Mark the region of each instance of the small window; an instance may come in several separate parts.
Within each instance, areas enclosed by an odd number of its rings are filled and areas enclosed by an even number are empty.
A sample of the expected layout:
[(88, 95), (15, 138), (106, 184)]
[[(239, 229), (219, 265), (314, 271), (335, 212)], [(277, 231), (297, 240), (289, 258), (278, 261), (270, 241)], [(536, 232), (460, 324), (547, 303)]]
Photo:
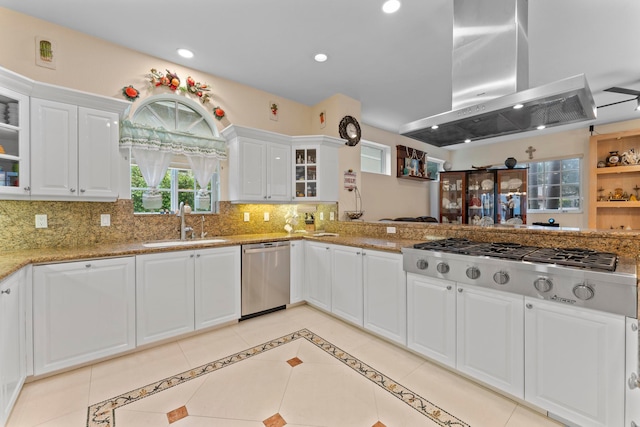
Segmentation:
[(528, 207), (529, 211), (573, 212), (578, 213), (582, 212), (582, 193), (581, 188), (582, 158), (571, 158), (550, 161), (529, 163), (528, 180)]
[(361, 143), (361, 171), (365, 172), (389, 175), (391, 174), (390, 169), (390, 146), (362, 140)]

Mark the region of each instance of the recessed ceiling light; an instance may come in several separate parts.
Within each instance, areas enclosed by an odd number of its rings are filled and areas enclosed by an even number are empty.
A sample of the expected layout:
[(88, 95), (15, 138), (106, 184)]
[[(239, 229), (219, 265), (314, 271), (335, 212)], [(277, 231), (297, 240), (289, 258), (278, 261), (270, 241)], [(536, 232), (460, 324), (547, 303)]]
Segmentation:
[(191, 50), (184, 48), (179, 48), (178, 50), (177, 48), (177, 53), (181, 56), (185, 58), (191, 58), (195, 55), (194, 54)]
[(524, 105), (522, 104), (517, 104), (513, 106), (513, 109), (520, 109), (524, 107)]
[(466, 143), (470, 143), (471, 141), (471, 139), (465, 139), (464, 142)]
[(325, 62), (328, 58), (329, 57), (325, 54), (323, 53), (319, 53), (314, 56), (315, 61), (320, 62)]
[(539, 130), (542, 130), (546, 128), (546, 126), (544, 125), (541, 125), (537, 126), (538, 131)]
[(438, 125), (434, 125), (430, 127), (432, 128), (431, 129), (435, 130), (439, 128), (439, 127)]
[(400, 1), (396, 0), (388, 0), (383, 4), (382, 9), (383, 11), (388, 14), (394, 13), (399, 10), (399, 9), (401, 5)]

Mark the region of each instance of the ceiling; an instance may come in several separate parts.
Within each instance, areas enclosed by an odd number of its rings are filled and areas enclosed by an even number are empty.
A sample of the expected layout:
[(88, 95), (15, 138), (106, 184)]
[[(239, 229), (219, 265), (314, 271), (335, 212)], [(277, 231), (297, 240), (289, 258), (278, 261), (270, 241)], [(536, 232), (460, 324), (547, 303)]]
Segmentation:
[[(382, 0), (175, 0), (0, 0), (0, 5), (191, 68), (226, 78), (308, 105), (313, 105), (339, 92), (361, 102), (361, 122), (393, 132), (402, 124), (451, 109), (452, 0), (402, 0), (402, 8), (390, 16), (381, 11)], [(585, 72), (597, 106), (631, 98), (626, 95), (602, 92), (615, 85), (640, 91), (640, 38), (638, 34), (640, 0), (530, 0), (529, 5), (529, 86), (534, 87)], [(596, 124), (640, 118), (633, 101), (599, 109)], [(195, 51), (195, 58), (185, 60), (175, 53), (180, 46)], [(326, 63), (316, 63), (312, 57), (320, 51), (330, 56)]]

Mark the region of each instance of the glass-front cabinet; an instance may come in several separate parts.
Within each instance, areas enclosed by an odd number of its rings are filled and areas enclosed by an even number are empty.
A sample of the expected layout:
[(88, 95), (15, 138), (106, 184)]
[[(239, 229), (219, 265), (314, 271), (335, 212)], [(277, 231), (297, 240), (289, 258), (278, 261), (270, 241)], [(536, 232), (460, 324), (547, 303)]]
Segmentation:
[(527, 169), (508, 169), (497, 171), (498, 206), (497, 211), (497, 221), (501, 224), (509, 224), (513, 225), (526, 224), (527, 198)]
[(29, 197), (29, 97), (5, 88), (0, 87), (0, 198), (16, 198), (16, 196)]
[(318, 163), (317, 148), (295, 148), (295, 198), (313, 198), (317, 197), (318, 175)]
[(517, 225), (526, 223), (527, 193), (527, 169), (487, 169), (483, 170), (452, 171), (440, 173), (440, 206), (441, 210), (440, 223), (446, 223), (465, 224), (483, 226), (498, 224)]
[(461, 172), (440, 172), (440, 223), (464, 224), (467, 220), (466, 211), (466, 203), (467, 173), (463, 171)]
[(496, 211), (495, 172), (491, 170), (472, 171), (468, 172), (467, 195), (468, 204), (467, 224), (478, 225), (492, 225), (495, 221)]

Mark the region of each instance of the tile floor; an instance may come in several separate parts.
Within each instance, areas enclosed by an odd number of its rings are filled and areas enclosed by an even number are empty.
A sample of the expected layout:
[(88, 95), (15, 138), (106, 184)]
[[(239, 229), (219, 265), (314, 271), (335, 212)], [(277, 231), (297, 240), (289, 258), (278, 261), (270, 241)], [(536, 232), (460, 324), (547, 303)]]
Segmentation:
[(27, 384), (21, 393), (7, 427), (71, 427), (75, 426), (104, 427), (170, 426), (181, 427), (282, 427), (324, 426), (369, 427), (433, 426), (550, 427), (559, 424), (519, 404), (406, 351), (310, 307), (303, 305), (250, 320)]

